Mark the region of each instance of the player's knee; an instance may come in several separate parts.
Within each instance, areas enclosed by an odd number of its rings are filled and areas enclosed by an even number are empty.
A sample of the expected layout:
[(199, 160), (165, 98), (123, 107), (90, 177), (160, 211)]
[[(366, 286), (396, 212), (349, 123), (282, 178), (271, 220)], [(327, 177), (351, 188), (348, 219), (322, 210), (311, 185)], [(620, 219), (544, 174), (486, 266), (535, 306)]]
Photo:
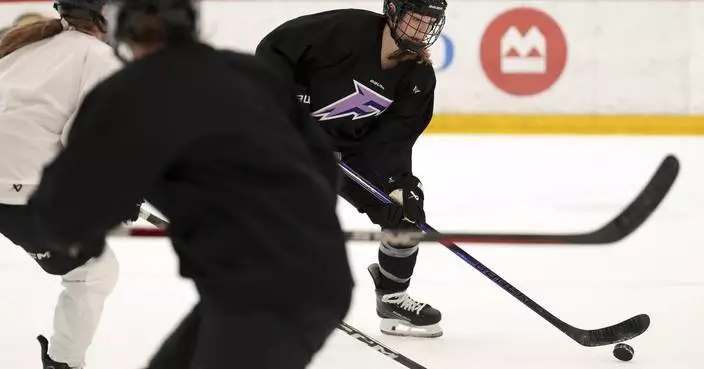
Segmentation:
[(119, 274), (119, 263), (111, 248), (106, 246), (103, 254), (98, 258), (96, 258), (96, 264), (97, 264), (95, 276), (96, 289), (104, 293), (108, 294), (114, 289), (117, 283)]
[(113, 252), (110, 247), (106, 246), (103, 253), (99, 256), (91, 259), (82, 266), (63, 276), (64, 285), (69, 289), (73, 287), (82, 290), (84, 289), (91, 294), (107, 295), (112, 292), (117, 283), (119, 274), (119, 264)]
[(391, 243), (385, 242), (380, 242), (380, 250), (383, 254), (393, 258), (407, 258), (413, 256), (418, 253), (419, 248), (419, 244), (409, 245), (399, 245)]
[[(384, 249), (388, 250), (388, 255), (395, 257), (407, 257), (417, 253), (420, 240), (408, 239), (409, 240), (396, 241), (390, 240), (387, 242), (383, 242), (381, 246), (383, 251)], [(402, 221), (392, 227), (386, 226), (387, 227), (382, 226), (382, 229), (386, 230), (416, 232), (420, 230), (412, 223), (406, 221)], [(401, 255), (393, 255), (396, 253)]]

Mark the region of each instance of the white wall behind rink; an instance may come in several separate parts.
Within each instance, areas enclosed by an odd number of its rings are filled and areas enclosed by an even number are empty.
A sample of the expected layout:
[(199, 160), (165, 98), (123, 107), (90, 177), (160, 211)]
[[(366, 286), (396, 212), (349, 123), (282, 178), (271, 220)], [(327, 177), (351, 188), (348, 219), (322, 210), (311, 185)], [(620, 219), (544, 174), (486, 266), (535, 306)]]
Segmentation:
[[(471, 1), (451, 1), (445, 33), (454, 46), (453, 59), (446, 69), (438, 71), (437, 111), (450, 113), (601, 114), (659, 114), (704, 115), (704, 2), (693, 0), (665, 1), (594, 1), (505, 1), (501, 0)], [(503, 12), (523, 6), (533, 7), (547, 13), (560, 26), (567, 43), (567, 63), (558, 80), (545, 91), (529, 96), (516, 96), (505, 92), (490, 81), (482, 66), (480, 52), (482, 37), (488, 25)], [(202, 32), (205, 39), (219, 46), (251, 52), (265, 34), (286, 20), (304, 14), (332, 9), (353, 7), (381, 11), (382, 1), (301, 1), (295, 0), (279, 1), (260, 0), (256, 1), (203, 1), (201, 5), (203, 21)], [(50, 3), (0, 3), (0, 24), (8, 23), (21, 12), (32, 8), (54, 16)], [(446, 66), (446, 43), (443, 39), (434, 46), (433, 50), (438, 66)]]

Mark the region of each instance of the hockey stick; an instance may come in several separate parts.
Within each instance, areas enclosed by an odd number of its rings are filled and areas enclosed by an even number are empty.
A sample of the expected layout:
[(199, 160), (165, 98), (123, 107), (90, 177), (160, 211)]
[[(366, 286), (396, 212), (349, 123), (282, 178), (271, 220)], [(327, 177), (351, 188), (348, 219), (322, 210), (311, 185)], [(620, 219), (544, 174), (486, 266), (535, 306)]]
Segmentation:
[[(340, 330), (384, 355), (390, 358), (404, 366), (411, 369), (427, 369), (427, 368), (415, 362), (409, 358), (375, 340), (353, 327), (343, 321), (338, 323), (336, 328)], [(162, 236), (164, 234), (162, 229), (168, 227), (169, 222), (141, 208), (140, 207), (139, 216), (153, 225), (159, 228), (157, 231), (161, 231)]]
[[(676, 157), (669, 155), (662, 162), (657, 170), (648, 183), (633, 201), (618, 215), (599, 229), (585, 233), (559, 234), (479, 233), (471, 233), (439, 234), (426, 224), (418, 228), (425, 232), (432, 230), (435, 236), (419, 237), (427, 241), (431, 240), (453, 242), (532, 244), (607, 244), (619, 241), (632, 233), (647, 219), (660, 204), (671, 188), (679, 172), (679, 162)], [(338, 163), (344, 174), (361, 186), (385, 204), (390, 204), (394, 201), (387, 195), (375, 187), (346, 164), (342, 162)]]
[(408, 368), (415, 369), (427, 369), (427, 368), (419, 364), (397, 352), (387, 347), (344, 322), (339, 322), (337, 328), (367, 345), (382, 354), (390, 358)]
[(139, 216), (151, 224), (155, 226), (160, 229), (164, 229), (168, 228), (169, 222), (147, 211), (140, 207), (139, 212)]
[[(663, 161), (649, 182), (634, 200), (619, 214), (609, 222), (597, 230), (585, 233), (561, 234), (479, 233), (449, 233), (439, 232), (426, 224), (419, 227), (421, 231), (396, 230), (372, 231), (345, 231), (344, 236), (349, 241), (381, 241), (397, 244), (415, 244), (419, 242), (450, 242), (512, 244), (536, 244), (549, 245), (562, 244), (585, 245), (599, 245), (610, 244), (621, 240), (635, 231), (653, 212), (657, 208), (669, 191), (678, 174), (679, 168), (679, 161), (673, 156), (668, 156)], [(388, 196), (377, 189), (344, 163), (339, 163), (343, 172), (381, 201), (388, 204), (392, 201)], [(120, 235), (146, 237), (158, 237), (166, 235), (159, 229), (132, 227), (115, 230), (111, 235)]]
[[(575, 341), (581, 345), (590, 347), (608, 345), (628, 340), (638, 336), (645, 332), (651, 323), (648, 315), (641, 314), (614, 325), (602, 328), (590, 330), (580, 329), (568, 324), (555, 316), (452, 242), (441, 242), (447, 248), (532, 310)], [(679, 164), (677, 159), (670, 154), (664, 160), (656, 173), (641, 195), (617, 218), (614, 225), (603, 227), (608, 230), (601, 232), (597, 231), (597, 235), (605, 233), (610, 235), (610, 240), (623, 238), (641, 224), (662, 200), (670, 188), (679, 171)], [(345, 163), (338, 161), (340, 167), (345, 175), (368, 191), (383, 203), (392, 204), (392, 199), (356, 172)], [(477, 242), (484, 242), (488, 239), (498, 240), (552, 239), (564, 241), (569, 239), (573, 242), (583, 239), (576, 235), (569, 236), (551, 235), (532, 236), (532, 238), (500, 235), (477, 236)], [(424, 232), (432, 233), (436, 231), (427, 224), (421, 224), (417, 227)], [(602, 237), (591, 236), (587, 239), (604, 241)]]

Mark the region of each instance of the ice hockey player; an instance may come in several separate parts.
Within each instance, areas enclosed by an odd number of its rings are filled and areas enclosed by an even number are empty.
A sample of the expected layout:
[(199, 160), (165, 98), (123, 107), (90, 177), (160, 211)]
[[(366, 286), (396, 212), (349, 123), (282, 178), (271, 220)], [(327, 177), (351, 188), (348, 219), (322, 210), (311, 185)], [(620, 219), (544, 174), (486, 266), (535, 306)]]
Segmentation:
[[(101, 14), (106, 0), (59, 0), (53, 4), (60, 17), (55, 19), (41, 19), (14, 27), (0, 40), (0, 153), (0, 233), (27, 252), (47, 273), (61, 277), (63, 288), (54, 311), (53, 332), (49, 340), (39, 335), (43, 368), (65, 369), (84, 367), (87, 351), (97, 330), (105, 302), (117, 282), (118, 274), (118, 263), (110, 247), (103, 248), (104, 238), (91, 238), (88, 242), (99, 243), (101, 252), (74, 258), (57, 253), (34, 232), (30, 213), (26, 205), (28, 198), (38, 184), (44, 166), (50, 162), (64, 146), (79, 104), (95, 84), (120, 67), (119, 62), (108, 45), (102, 41), (106, 36), (106, 21)], [(65, 204), (65, 211), (70, 211), (72, 204)]]
[(168, 234), (178, 256), (182, 276), (193, 280), (199, 295), (199, 303), (166, 340), (149, 365), (149, 369), (215, 368), (301, 369), (305, 367), (349, 309), (353, 284), (342, 231), (336, 213), (338, 173), (332, 149), (309, 114), (298, 104), (293, 84), (267, 63), (251, 55), (217, 50), (197, 40), (197, 11), (191, 0), (121, 0), (113, 2), (107, 16), (113, 28), (108, 40), (126, 65), (89, 93), (77, 115), (66, 149), (44, 170), (42, 181), (28, 203), (36, 219), (37, 232), (50, 241), (56, 251), (84, 257), (101, 254), (101, 244), (86, 242), (104, 236), (131, 212), (134, 204), (144, 198), (170, 220)]
[[(432, 119), (434, 103), (435, 75), (427, 49), (437, 40), (445, 24), (446, 0), (384, 0), (383, 14), (357, 9), (343, 9), (302, 16), (285, 22), (267, 35), (256, 48), (256, 55), (273, 63), (296, 83), (300, 100), (318, 121), (343, 161), (403, 204), (396, 206), (382, 205), (363, 189), (350, 180), (343, 182), (341, 196), (384, 229), (415, 229), (414, 223), (425, 221), (423, 186), (412, 170), (412, 147)], [(381, 331), (388, 334), (428, 337), (437, 337), (443, 333), (440, 325), (441, 313), (430, 305), (413, 300), (407, 292), (416, 262), (419, 246), (412, 247), (381, 243), (378, 254), (378, 262), (369, 267), (377, 292), (377, 312), (381, 320)]]

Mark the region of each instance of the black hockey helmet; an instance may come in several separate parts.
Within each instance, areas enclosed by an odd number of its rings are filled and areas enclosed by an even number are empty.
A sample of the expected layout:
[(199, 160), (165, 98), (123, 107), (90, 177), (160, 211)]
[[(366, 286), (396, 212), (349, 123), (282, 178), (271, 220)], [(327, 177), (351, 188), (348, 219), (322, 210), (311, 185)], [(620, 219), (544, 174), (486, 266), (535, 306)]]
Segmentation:
[(106, 20), (102, 13), (104, 7), (108, 0), (55, 0), (53, 6), (62, 18), (69, 18), (89, 20), (93, 22), (101, 31), (106, 32)]
[[(447, 6), (447, 0), (384, 0), (384, 14), (391, 29), (392, 36), (400, 49), (408, 52), (417, 53), (427, 48), (437, 41), (441, 33), (445, 23), (446, 18), (445, 13)], [(411, 15), (405, 20), (406, 15)]]
[(111, 0), (110, 16), (111, 20), (109, 36), (111, 43), (118, 43), (126, 41), (141, 42), (175, 42), (194, 39), (196, 35), (197, 25), (197, 11), (193, 0)]

